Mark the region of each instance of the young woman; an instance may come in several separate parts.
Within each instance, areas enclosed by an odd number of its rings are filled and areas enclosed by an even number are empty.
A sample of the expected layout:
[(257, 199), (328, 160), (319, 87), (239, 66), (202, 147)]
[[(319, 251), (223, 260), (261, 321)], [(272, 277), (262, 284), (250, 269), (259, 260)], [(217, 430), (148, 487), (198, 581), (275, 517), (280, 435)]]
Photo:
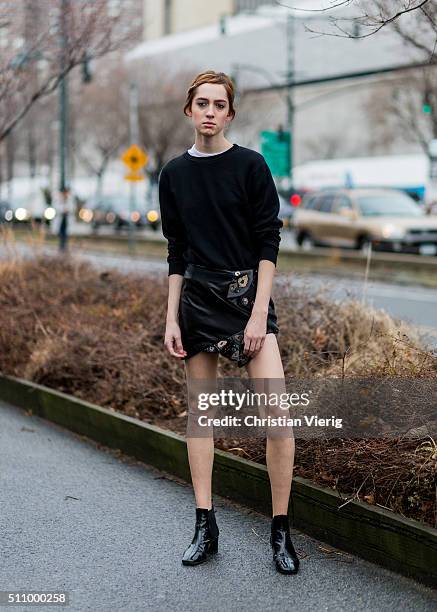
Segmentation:
[[(233, 83), (225, 73), (208, 71), (197, 75), (187, 92), (184, 114), (191, 118), (195, 132), (195, 143), (190, 149), (167, 163), (160, 173), (159, 192), (163, 233), (168, 241), (169, 287), (165, 345), (171, 356), (184, 360), (187, 384), (194, 380), (215, 379), (219, 354), (236, 362), (239, 367), (245, 366), (250, 379), (285, 379), (276, 336), (279, 330), (271, 293), (280, 240), (279, 200), (270, 171), (262, 155), (255, 151), (232, 143), (225, 138), (224, 131), (235, 116)], [(294, 458), (294, 437), (267, 437), (266, 450), (267, 467), (271, 485), (273, 515), (270, 541), (276, 568), (281, 573), (294, 574), (298, 571), (299, 561), (289, 535), (288, 510)], [(195, 534), (182, 559), (183, 565), (196, 565), (205, 561), (209, 554), (217, 552), (219, 534), (211, 492), (214, 445), (213, 437), (187, 437), (188, 455), (196, 503)]]

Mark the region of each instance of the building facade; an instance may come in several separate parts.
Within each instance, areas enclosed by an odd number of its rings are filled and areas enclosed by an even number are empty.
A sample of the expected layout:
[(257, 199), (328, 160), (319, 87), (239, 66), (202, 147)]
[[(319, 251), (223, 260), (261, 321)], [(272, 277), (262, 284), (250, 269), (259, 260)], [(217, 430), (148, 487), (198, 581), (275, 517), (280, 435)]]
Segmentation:
[(263, 5), (274, 5), (276, 0), (216, 0), (212, 3), (201, 0), (144, 0), (144, 41), (153, 40), (165, 36), (214, 24), (225, 16), (234, 15), (246, 11), (253, 11)]
[[(225, 72), (235, 77), (240, 91), (284, 82), (291, 67), (294, 80), (301, 81), (383, 68), (418, 61), (406, 48), (402, 40), (387, 27), (373, 36), (358, 38), (336, 36), (328, 20), (334, 16), (346, 20), (339, 23), (355, 34), (360, 34), (351, 8), (340, 7), (326, 14), (308, 17), (308, 12), (293, 11), (293, 21), (287, 22), (291, 12), (283, 6), (263, 6), (254, 14), (248, 5), (260, 3), (222, 1), (210, 5), (192, 0), (176, 0), (174, 5), (186, 13), (184, 19), (175, 12), (170, 34), (158, 37), (159, 27), (153, 37), (139, 45), (126, 56), (127, 62), (152, 70), (170, 70), (186, 74), (187, 69), (191, 69), (193, 77), (202, 70), (211, 69)], [(371, 115), (369, 102), (376, 88), (386, 83), (388, 88), (392, 87), (393, 75), (335, 81), (325, 84), (297, 87), (293, 91), (294, 112), (293, 116), (294, 164), (313, 159), (392, 153), (414, 153), (421, 150), (417, 141), (407, 142), (395, 133), (391, 141), (381, 137)], [(231, 134), (243, 145), (259, 148), (261, 130), (276, 130), (280, 125), (287, 127), (287, 103), (285, 91), (273, 91), (243, 97)], [(189, 24), (209, 21), (209, 25), (189, 28)], [(153, 4), (162, 8), (161, 0), (156, 0)], [(147, 24), (147, 6), (144, 19)], [(226, 19), (219, 20), (228, 11)]]

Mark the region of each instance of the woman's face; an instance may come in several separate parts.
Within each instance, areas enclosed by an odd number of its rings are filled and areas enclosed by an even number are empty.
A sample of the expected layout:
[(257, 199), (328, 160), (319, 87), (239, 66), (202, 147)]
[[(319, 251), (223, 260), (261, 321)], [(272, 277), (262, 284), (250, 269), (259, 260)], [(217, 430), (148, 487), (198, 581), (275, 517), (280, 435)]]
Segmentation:
[(219, 134), (228, 124), (233, 119), (229, 112), (229, 103), (225, 86), (220, 84), (205, 83), (197, 87), (191, 106), (191, 110), (186, 111), (191, 118), (196, 131), (205, 136), (213, 136)]

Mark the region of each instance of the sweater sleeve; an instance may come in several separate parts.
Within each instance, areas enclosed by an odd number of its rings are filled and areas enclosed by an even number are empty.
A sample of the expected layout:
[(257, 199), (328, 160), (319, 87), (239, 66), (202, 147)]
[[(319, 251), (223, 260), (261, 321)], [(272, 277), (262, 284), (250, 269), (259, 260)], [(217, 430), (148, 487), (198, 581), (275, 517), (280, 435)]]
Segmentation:
[(187, 247), (187, 241), (185, 228), (178, 212), (173, 194), (170, 188), (167, 172), (162, 168), (159, 178), (159, 198), (163, 236), (164, 235), (168, 242), (168, 254), (167, 261), (169, 265), (168, 275), (175, 274), (184, 275), (186, 264), (183, 255)]
[(276, 265), (281, 237), (280, 230), (283, 226), (283, 222), (278, 216), (280, 208), (279, 198), (275, 184), (269, 168), (263, 157), (260, 162), (252, 172), (250, 183), (249, 194), (250, 202), (253, 212), (253, 230), (255, 242), (259, 260), (264, 259), (271, 261)]

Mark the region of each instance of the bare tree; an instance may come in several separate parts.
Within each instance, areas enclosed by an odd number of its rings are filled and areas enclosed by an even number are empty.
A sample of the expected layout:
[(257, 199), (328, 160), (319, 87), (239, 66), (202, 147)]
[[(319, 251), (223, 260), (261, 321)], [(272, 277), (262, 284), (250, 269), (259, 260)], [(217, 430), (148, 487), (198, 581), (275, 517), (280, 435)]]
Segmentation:
[[(419, 51), (422, 56), (429, 59), (431, 63), (436, 61), (435, 55), (437, 40), (437, 3), (433, 0), (428, 1), (430, 2), (422, 3), (409, 17), (408, 23), (402, 19), (395, 20), (392, 24), (393, 29), (409, 48)], [(382, 2), (379, 0), (376, 3), (383, 10)]]
[[(299, 12), (307, 12), (312, 15), (327, 14), (331, 11), (338, 8), (355, 9), (355, 14), (341, 16), (331, 15), (329, 21), (334, 30), (322, 32), (314, 29), (305, 24), (305, 29), (311, 33), (358, 39), (372, 36), (382, 29), (389, 26), (403, 38), (428, 58), (430, 62), (434, 62), (437, 42), (437, 3), (433, 0), (364, 0), (363, 2), (355, 0), (339, 0), (333, 2), (329, 7), (318, 9), (306, 9), (299, 7)], [(285, 2), (277, 0), (276, 4), (292, 9), (297, 9), (292, 2)]]
[(131, 76), (140, 86), (139, 120), (140, 136), (141, 142), (149, 156), (150, 162), (146, 169), (152, 181), (157, 182), (160, 170), (166, 161), (192, 143), (193, 129), (188, 118), (184, 116), (183, 112), (186, 90), (193, 77), (195, 70), (178, 71), (177, 74), (172, 73), (167, 66), (160, 71), (155, 65), (140, 69), (133, 69)]
[(344, 150), (344, 139), (342, 135), (336, 133), (334, 134), (322, 134), (316, 137), (306, 139), (302, 147), (305, 152), (307, 158), (311, 160), (316, 159), (320, 160), (327, 159), (332, 159), (336, 157), (339, 157)]
[(410, 75), (396, 78), (374, 90), (366, 104), (366, 110), (374, 128), (374, 145), (385, 146), (389, 141), (394, 142), (398, 141), (419, 143), (424, 152), (428, 153), (428, 146), (431, 139), (437, 138), (437, 69), (434, 65), (427, 68)]
[[(390, 80), (384, 85), (374, 88), (372, 93), (364, 103), (366, 111), (374, 127), (370, 144), (371, 148), (381, 148), (385, 149), (396, 141), (418, 142), (426, 152), (430, 138), (437, 138), (437, 89), (436, 82), (437, 8), (437, 0), (365, 0), (361, 2), (354, 0), (337, 0), (328, 8), (307, 11), (312, 14), (329, 14), (330, 10), (337, 8), (354, 9), (354, 13), (350, 10), (346, 11), (344, 16), (332, 15), (329, 21), (334, 31), (320, 32), (305, 25), (306, 30), (314, 33), (351, 38), (363, 38), (373, 35), (383, 28), (388, 27), (402, 40), (410, 57), (419, 58), (429, 63), (429, 68), (418, 69), (413, 73)], [(278, 2), (276, 3), (293, 8), (292, 4)], [(423, 113), (422, 108), (426, 105), (427, 113)]]
[[(61, 79), (75, 67), (87, 60), (98, 58), (130, 44), (138, 36), (138, 32), (126, 27), (126, 20), (109, 12), (107, 0), (38, 0), (38, 7), (45, 16), (38, 28), (27, 41), (18, 55), (12, 44), (7, 53), (3, 53), (0, 62), (0, 141), (4, 139), (29, 111), (36, 101), (52, 93), (57, 87)], [(0, 22), (2, 33), (13, 25), (23, 7), (23, 0), (16, 0), (12, 9), (10, 4), (0, 6)], [(61, 17), (65, 25), (64, 37), (61, 37)], [(29, 78), (37, 70), (39, 79)]]
[(76, 136), (74, 150), (76, 157), (87, 170), (97, 178), (96, 189), (97, 196), (101, 196), (103, 177), (110, 161), (121, 151), (121, 147), (128, 144), (129, 111), (128, 88), (128, 78), (122, 63), (107, 64), (98, 70), (95, 80), (78, 92), (73, 101), (73, 106), (81, 112), (76, 112)]

